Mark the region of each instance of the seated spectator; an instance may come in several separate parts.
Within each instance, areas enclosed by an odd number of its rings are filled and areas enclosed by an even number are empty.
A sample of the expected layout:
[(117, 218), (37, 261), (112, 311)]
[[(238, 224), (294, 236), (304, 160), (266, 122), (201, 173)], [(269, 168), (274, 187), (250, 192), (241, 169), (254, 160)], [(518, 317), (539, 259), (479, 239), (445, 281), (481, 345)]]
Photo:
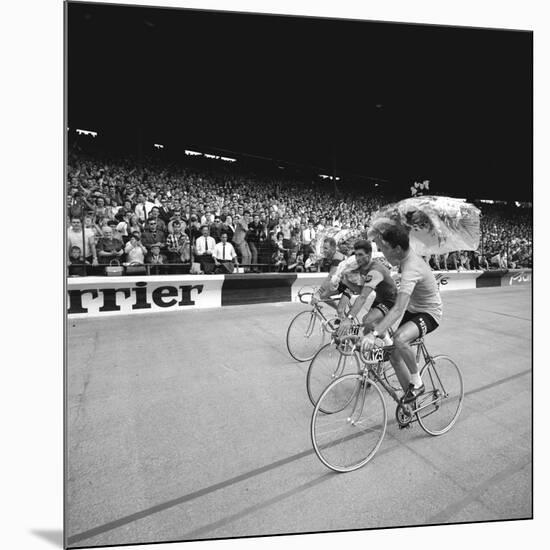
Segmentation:
[(185, 263), (189, 262), (191, 258), (190, 243), (189, 237), (185, 232), (185, 222), (181, 222), (176, 219), (172, 220), (172, 233), (169, 233), (167, 237), (167, 242), (168, 258), (171, 263)]
[(228, 235), (226, 232), (222, 232), (220, 236), (220, 242), (215, 245), (213, 254), (213, 258), (216, 266), (215, 273), (222, 273), (220, 274), (232, 273), (238, 266), (238, 258), (233, 246), (228, 240)]
[(208, 226), (204, 225), (201, 228), (201, 236), (196, 239), (195, 244), (195, 261), (199, 262), (201, 266), (201, 270), (206, 274), (211, 274), (214, 270), (215, 264), (213, 257), (214, 248), (216, 244), (214, 239), (209, 236), (209, 231)]
[(153, 243), (150, 248), (150, 251), (146, 254), (145, 259), (145, 264), (156, 265), (163, 265), (168, 263), (166, 256), (160, 252), (161, 248), (161, 243)]
[(103, 237), (100, 238), (96, 246), (99, 263), (103, 265), (107, 265), (114, 259), (120, 260), (124, 252), (123, 249), (123, 245), (122, 241), (113, 237), (113, 232), (110, 226), (107, 225), (102, 228)]
[(141, 240), (141, 236), (139, 232), (133, 232), (130, 238), (125, 247), (126, 258), (126, 262), (129, 264), (135, 263), (144, 264), (145, 262), (145, 256), (148, 252), (146, 247), (142, 244)]
[(157, 227), (157, 220), (152, 217), (146, 222), (146, 228), (142, 234), (142, 242), (145, 247), (149, 250), (153, 244), (157, 243), (161, 243), (161, 246), (164, 248), (166, 241), (166, 236), (164, 232)]
[(81, 248), (77, 246), (71, 246), (70, 251), (68, 266), (68, 273), (70, 277), (79, 276), (87, 276), (86, 262), (81, 252)]

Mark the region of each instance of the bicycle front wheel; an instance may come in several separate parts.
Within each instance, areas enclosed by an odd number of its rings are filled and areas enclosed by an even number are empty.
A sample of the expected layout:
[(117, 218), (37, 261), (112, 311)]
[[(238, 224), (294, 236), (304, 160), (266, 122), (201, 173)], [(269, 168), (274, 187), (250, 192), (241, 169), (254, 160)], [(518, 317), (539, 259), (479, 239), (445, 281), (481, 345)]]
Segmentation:
[(325, 342), (327, 336), (320, 317), (314, 310), (299, 312), (291, 322), (288, 328), (286, 338), (287, 347), (290, 354), (295, 360), (302, 362), (311, 360), (317, 351)]
[[(362, 374), (349, 374), (337, 379), (326, 388), (317, 402), (312, 417), (310, 431), (314, 449), (319, 459), (329, 468), (337, 472), (349, 472), (364, 466), (375, 454), (384, 438), (387, 422), (387, 413), (384, 398), (378, 386)], [(331, 414), (322, 413), (322, 408), (338, 411)]]
[(456, 421), (461, 411), (464, 395), (463, 379), (459, 368), (448, 356), (440, 355), (432, 358), (421, 370), (421, 377), (426, 389), (424, 393), (416, 401), (417, 410), (416, 414), (419, 424), (426, 433), (434, 436), (441, 435), (449, 431)]
[[(312, 360), (307, 373), (306, 380), (307, 392), (311, 403), (315, 406), (325, 388), (337, 378), (346, 374), (360, 373), (360, 363), (355, 354), (351, 355), (346, 355), (342, 354), (334, 343), (328, 343), (319, 349)], [(331, 412), (323, 410), (322, 412)]]

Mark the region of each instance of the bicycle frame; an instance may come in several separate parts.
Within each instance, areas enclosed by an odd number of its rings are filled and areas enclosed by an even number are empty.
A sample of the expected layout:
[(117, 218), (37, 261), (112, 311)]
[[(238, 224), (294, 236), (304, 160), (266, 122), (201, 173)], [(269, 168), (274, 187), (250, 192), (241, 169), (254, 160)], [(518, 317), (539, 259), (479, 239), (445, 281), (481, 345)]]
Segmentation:
[[(368, 352), (377, 356), (377, 362), (366, 361), (361, 352), (355, 347), (354, 352), (362, 365), (361, 369), (364, 376), (379, 383), (395, 402), (399, 405), (403, 406), (400, 397), (393, 387), (389, 385), (385, 379), (381, 376), (382, 367), (385, 362), (383, 358), (385, 354), (384, 352), (389, 353), (395, 349), (394, 345), (373, 348)], [(425, 364), (435, 365), (433, 360), (426, 347), (423, 338), (418, 338), (410, 344), (416, 347), (416, 361), (419, 365), (422, 358)], [(432, 399), (428, 402), (410, 410), (410, 414), (413, 418), (416, 413), (434, 404)], [(428, 369), (430, 377), (433, 381), (434, 372), (440, 383), (442, 383), (436, 370)]]

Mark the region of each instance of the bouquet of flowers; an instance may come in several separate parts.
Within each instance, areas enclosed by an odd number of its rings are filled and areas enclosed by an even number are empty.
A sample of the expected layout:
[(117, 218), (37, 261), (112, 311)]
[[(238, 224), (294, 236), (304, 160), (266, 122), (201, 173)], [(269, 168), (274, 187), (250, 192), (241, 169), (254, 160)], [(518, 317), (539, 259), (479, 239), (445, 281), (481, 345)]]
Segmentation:
[(462, 200), (440, 196), (422, 196), (407, 199), (384, 206), (373, 215), (371, 225), (368, 231), (369, 238), (374, 239), (390, 225), (401, 225), (409, 231), (410, 244), (419, 255), (426, 256), (459, 250), (475, 250), (479, 247), (480, 231), (480, 212), (478, 208)]

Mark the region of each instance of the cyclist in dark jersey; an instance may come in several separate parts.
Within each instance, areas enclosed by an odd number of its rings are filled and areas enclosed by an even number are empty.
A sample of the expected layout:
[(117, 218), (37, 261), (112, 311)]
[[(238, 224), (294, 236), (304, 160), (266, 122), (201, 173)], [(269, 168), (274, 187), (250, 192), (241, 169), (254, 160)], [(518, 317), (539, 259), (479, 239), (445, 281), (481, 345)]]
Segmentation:
[[(362, 323), (366, 332), (372, 331), (372, 326), (383, 318), (386, 313), (393, 307), (397, 293), (397, 289), (390, 272), (386, 267), (372, 258), (372, 246), (370, 241), (363, 239), (358, 239), (354, 245), (355, 255), (349, 258), (338, 266), (335, 274), (329, 277), (327, 282), (322, 287), (321, 297), (324, 298), (334, 294), (343, 293), (338, 308), (338, 313), (341, 320), (338, 334), (343, 335), (348, 331), (353, 319), (357, 318), (371, 293), (375, 291), (375, 299), (367, 314), (363, 316)], [(357, 295), (356, 299), (346, 315), (345, 310), (350, 303), (352, 294)]]

